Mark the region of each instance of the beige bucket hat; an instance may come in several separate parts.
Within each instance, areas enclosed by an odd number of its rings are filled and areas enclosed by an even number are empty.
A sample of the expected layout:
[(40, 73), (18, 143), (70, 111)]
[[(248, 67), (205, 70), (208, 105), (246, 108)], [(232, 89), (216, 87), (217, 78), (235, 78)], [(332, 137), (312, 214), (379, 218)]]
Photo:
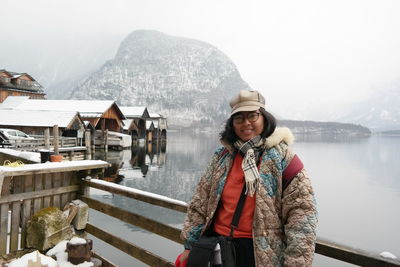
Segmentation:
[(254, 90), (248, 91), (250, 90), (241, 90), (238, 95), (235, 96), (231, 99), (230, 104), (231, 108), (232, 108), (231, 112), (231, 116), (235, 114), (236, 113), (244, 111), (253, 111), (257, 110), (261, 107), (265, 109), (265, 99), (258, 91)]

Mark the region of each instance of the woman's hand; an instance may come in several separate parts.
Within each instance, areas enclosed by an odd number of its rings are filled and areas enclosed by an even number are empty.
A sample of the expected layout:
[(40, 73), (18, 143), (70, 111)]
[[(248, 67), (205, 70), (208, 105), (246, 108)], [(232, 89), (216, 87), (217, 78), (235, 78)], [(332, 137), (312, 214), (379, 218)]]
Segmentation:
[(179, 259), (181, 264), (185, 261), (186, 261), (189, 255), (190, 251), (191, 250), (184, 250), (184, 251), (181, 255), (180, 259)]

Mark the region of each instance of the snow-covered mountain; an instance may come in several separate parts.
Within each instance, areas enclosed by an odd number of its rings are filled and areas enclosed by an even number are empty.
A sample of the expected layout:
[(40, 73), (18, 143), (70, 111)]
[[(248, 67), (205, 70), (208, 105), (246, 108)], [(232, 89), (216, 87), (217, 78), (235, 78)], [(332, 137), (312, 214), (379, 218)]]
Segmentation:
[(170, 126), (185, 126), (218, 123), (222, 122), (228, 115), (229, 109), (228, 100), (241, 89), (249, 89), (248, 84), (243, 81), (234, 63), (224, 54), (212, 45), (196, 40), (170, 36), (157, 31), (139, 30), (131, 33), (121, 44), (115, 58), (105, 63), (100, 69), (89, 76), (72, 91), (71, 98), (76, 99), (111, 99), (122, 105), (147, 106), (151, 112), (157, 112), (167, 117)]
[(354, 105), (346, 115), (336, 119), (336, 121), (346, 122), (364, 125), (371, 129), (372, 132), (392, 130), (400, 130), (400, 83), (375, 92), (365, 101)]

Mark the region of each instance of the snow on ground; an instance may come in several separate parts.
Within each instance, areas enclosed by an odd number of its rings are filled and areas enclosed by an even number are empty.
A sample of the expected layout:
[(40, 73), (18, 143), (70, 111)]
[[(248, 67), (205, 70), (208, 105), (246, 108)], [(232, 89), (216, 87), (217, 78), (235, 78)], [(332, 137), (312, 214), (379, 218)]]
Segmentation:
[[(80, 264), (75, 265), (68, 261), (68, 255), (66, 249), (67, 243), (82, 244), (86, 243), (85, 239), (78, 237), (74, 237), (70, 240), (64, 240), (60, 242), (46, 253), (46, 256), (37, 251), (30, 253), (26, 254), (20, 258), (14, 260), (8, 264), (8, 267), (28, 267), (28, 261), (31, 260), (35, 262), (37, 261), (37, 257), (40, 257), (41, 264), (50, 267), (92, 267), (94, 263), (90, 262), (84, 262)], [(56, 261), (50, 256), (54, 256), (58, 259)]]
[(100, 160), (80, 160), (79, 161), (75, 161), (53, 162), (49, 162), (38, 164), (27, 164), (17, 167), (10, 167), (0, 166), (0, 172), (4, 172), (27, 171), (33, 171), (44, 170), (48, 169), (48, 170), (60, 168), (77, 168), (89, 166), (94, 166), (100, 168), (109, 166), (110, 164), (104, 161)]
[(53, 259), (50, 257), (44, 255), (37, 251), (36, 251), (26, 254), (20, 258), (14, 260), (8, 264), (8, 267), (28, 267), (28, 261), (31, 260), (36, 263), (37, 257), (40, 257), (40, 261), (42, 265), (46, 265), (49, 267), (58, 267), (57, 262)]
[(174, 204), (180, 205), (187, 206), (187, 203), (179, 200), (174, 199), (161, 195), (133, 188), (128, 187), (121, 185), (97, 179), (91, 179), (90, 181), (93, 183), (104, 185), (128, 192), (139, 194), (144, 196), (148, 196), (153, 198), (165, 201)]
[(39, 163), (41, 161), (40, 158), (40, 153), (35, 152), (21, 151), (14, 150), (12, 149), (0, 148), (0, 153), (25, 159), (31, 161)]
[(93, 262), (86, 262), (86, 261), (80, 264), (76, 265), (72, 264), (73, 263), (68, 262), (68, 255), (66, 251), (66, 249), (67, 243), (78, 244), (82, 244), (86, 243), (86, 240), (82, 238), (78, 237), (74, 237), (70, 240), (65, 240), (60, 242), (54, 247), (47, 252), (46, 255), (50, 256), (54, 256), (57, 258), (57, 262), (59, 267), (89, 267), (93, 266)]

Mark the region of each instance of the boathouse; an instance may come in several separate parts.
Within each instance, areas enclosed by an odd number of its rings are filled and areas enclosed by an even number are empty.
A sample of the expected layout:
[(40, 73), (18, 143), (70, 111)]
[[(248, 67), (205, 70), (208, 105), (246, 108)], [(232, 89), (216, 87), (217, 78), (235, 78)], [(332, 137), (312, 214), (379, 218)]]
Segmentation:
[(19, 130), (31, 135), (44, 135), (45, 129), (51, 128), (55, 125), (58, 125), (59, 135), (62, 136), (77, 137), (80, 130), (82, 133), (85, 128), (83, 121), (78, 112), (70, 111), (56, 111), (48, 112), (50, 111), (30, 110), (0, 109), (0, 128), (10, 128)]
[(114, 101), (102, 100), (49, 100), (29, 99), (26, 97), (9, 97), (0, 105), (0, 109), (5, 109), (3, 108), (18, 110), (35, 110), (50, 111), (49, 113), (56, 111), (67, 111), (78, 112), (83, 121), (88, 121), (98, 130), (106, 130), (118, 132), (121, 132), (123, 127), (123, 122), (126, 118)]
[(149, 120), (147, 121), (146, 122), (146, 139), (149, 143), (150, 142), (153, 140), (153, 135), (155, 131), (155, 129), (153, 121)]
[(145, 139), (146, 137), (146, 122), (150, 117), (147, 107), (138, 107), (122, 106), (120, 108), (122, 112), (126, 118), (126, 121), (124, 121), (125, 125), (126, 125), (124, 129), (127, 133), (131, 135), (133, 139)]
[(27, 96), (31, 98), (45, 99), (45, 94), (43, 88), (33, 77), (26, 73), (20, 73), (8, 71), (4, 69), (0, 69), (0, 104), (9, 96)]
[(152, 120), (154, 125), (155, 130), (154, 131), (153, 138), (161, 139), (162, 140), (166, 140), (167, 130), (167, 119), (160, 114), (156, 113), (150, 113), (150, 120)]

